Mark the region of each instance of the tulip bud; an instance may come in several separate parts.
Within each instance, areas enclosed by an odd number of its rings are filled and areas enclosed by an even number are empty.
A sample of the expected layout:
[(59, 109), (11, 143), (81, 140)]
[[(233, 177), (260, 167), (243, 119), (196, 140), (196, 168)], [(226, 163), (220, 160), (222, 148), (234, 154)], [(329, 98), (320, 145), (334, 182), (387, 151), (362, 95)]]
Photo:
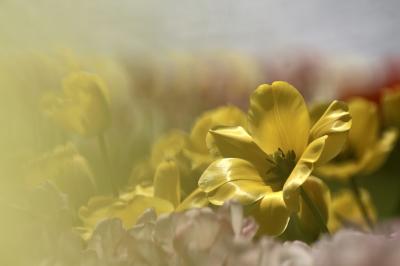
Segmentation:
[(63, 95), (59, 96), (51, 94), (45, 96), (43, 102), (45, 113), (50, 117), (58, 124), (67, 130), (77, 133), (84, 136), (95, 136), (100, 134), (108, 128), (111, 120), (109, 106), (109, 101), (107, 95), (107, 87), (102, 79), (96, 75), (84, 72), (75, 72), (66, 77), (63, 81)]

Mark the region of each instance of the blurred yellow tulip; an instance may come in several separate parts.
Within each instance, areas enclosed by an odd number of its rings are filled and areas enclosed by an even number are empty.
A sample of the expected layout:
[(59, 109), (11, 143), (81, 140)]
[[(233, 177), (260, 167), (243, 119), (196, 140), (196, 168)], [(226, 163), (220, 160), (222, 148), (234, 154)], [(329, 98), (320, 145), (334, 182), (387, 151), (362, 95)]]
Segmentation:
[(137, 220), (147, 208), (153, 208), (157, 214), (172, 212), (174, 209), (173, 205), (168, 201), (163, 199), (142, 194), (141, 188), (135, 188), (134, 191), (123, 193), (117, 198), (102, 196), (98, 196), (90, 199), (86, 207), (85, 205), (79, 209), (79, 216), (83, 223), (83, 226), (79, 229), (83, 238), (85, 239), (89, 239), (97, 224), (103, 220), (111, 218), (120, 218), (125, 228), (129, 228), (135, 225)]
[[(316, 169), (316, 173), (322, 176), (342, 181), (347, 181), (351, 178), (357, 176), (370, 174), (381, 167), (392, 150), (398, 137), (398, 133), (396, 129), (390, 128), (382, 132), (379, 116), (376, 104), (361, 98), (356, 98), (349, 101), (349, 111), (352, 117), (353, 123), (348, 136), (348, 140), (344, 149), (335, 160)], [(316, 114), (319, 108), (314, 108)]]
[(46, 182), (47, 181), (53, 181), (61, 191), (67, 194), (72, 202), (78, 206), (84, 202), (95, 193), (96, 189), (95, 181), (92, 172), (86, 159), (80, 154), (72, 143), (67, 143), (69, 144), (57, 146), (54, 150), (41, 155), (27, 163), (24, 168), (24, 178), (26, 183), (30, 188)]
[(42, 101), (45, 114), (52, 118), (58, 124), (67, 130), (77, 133), (84, 136), (97, 136), (103, 133), (110, 125), (111, 117), (109, 108), (108, 89), (103, 80), (97, 75), (85, 72), (74, 72), (65, 78), (62, 83), (63, 87), (63, 94), (59, 96), (52, 94), (48, 94), (44, 96)]
[[(353, 192), (348, 189), (343, 189), (333, 195), (331, 205), (331, 214), (328, 221), (328, 227), (332, 233), (346, 226), (358, 228), (368, 229), (368, 225), (365, 220), (361, 212), (359, 207), (356, 203)], [(375, 222), (377, 217), (375, 208), (373, 204), (369, 194), (367, 190), (361, 189), (361, 200), (367, 211), (370, 218)]]

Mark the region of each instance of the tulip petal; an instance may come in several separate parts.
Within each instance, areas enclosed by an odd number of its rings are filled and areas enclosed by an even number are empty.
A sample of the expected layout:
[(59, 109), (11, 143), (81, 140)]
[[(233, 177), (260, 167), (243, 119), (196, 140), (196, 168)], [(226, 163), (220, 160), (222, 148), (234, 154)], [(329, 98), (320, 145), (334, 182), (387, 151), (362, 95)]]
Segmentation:
[(216, 129), (210, 130), (208, 140), (208, 146), (212, 146), (209, 150), (217, 149), (219, 155), (226, 158), (238, 158), (246, 160), (252, 163), (259, 171), (261, 175), (267, 172), (268, 168), (273, 166), (272, 164), (268, 164), (267, 158), (269, 157), (254, 141), (250, 135), (241, 127), (221, 127)]
[(183, 211), (188, 209), (205, 207), (210, 204), (207, 198), (207, 194), (199, 189), (196, 189), (187, 197), (180, 203), (176, 209), (176, 211)]
[(286, 204), (289, 209), (295, 212), (299, 211), (299, 193), (298, 189), (309, 177), (313, 170), (315, 164), (319, 159), (322, 154), (324, 149), (325, 143), (328, 137), (326, 135), (315, 140), (309, 144), (289, 176), (284, 185), (283, 190), (284, 199)]
[(224, 158), (215, 161), (204, 171), (199, 180), (198, 185), (201, 191), (208, 193), (218, 188), (224, 184), (231, 181), (238, 180), (245, 180), (259, 182), (263, 182), (263, 181), (258, 172), (253, 165), (249, 162), (245, 160), (236, 158)]
[(214, 205), (222, 205), (226, 202), (231, 200), (239, 202), (243, 205), (247, 205), (252, 204), (257, 201), (261, 199), (266, 193), (272, 192), (272, 189), (264, 184), (264, 183), (260, 181), (238, 180), (234, 180), (236, 181), (231, 181), (224, 184), (212, 191), (207, 194), (208, 201)]
[(250, 132), (258, 145), (268, 154), (272, 154), (280, 148), (285, 154), (292, 149), (297, 155), (302, 154), (307, 144), (310, 125), (310, 120), (307, 107), (301, 94), (292, 86), (286, 82), (278, 81), (271, 85), (265, 84), (259, 86), (251, 96), (250, 101), (250, 106), (248, 114)]
[(322, 164), (328, 162), (338, 154), (342, 150), (343, 146), (347, 140), (347, 136), (349, 131), (351, 127), (351, 117), (347, 107), (346, 103), (338, 101), (333, 101), (326, 110), (313, 126), (310, 131), (310, 135), (309, 138), (310, 142), (316, 139), (325, 135), (328, 136), (325, 145), (323, 153), (318, 161), (318, 164)]
[(135, 195), (132, 199), (127, 202), (122, 200), (116, 199), (109, 197), (97, 197), (90, 200), (87, 207), (82, 207), (79, 211), (79, 215), (84, 224), (84, 226), (90, 233), (100, 221), (110, 218), (117, 218), (121, 219), (125, 227), (128, 228), (132, 227), (145, 210), (149, 208), (154, 208), (157, 214), (172, 212), (174, 209), (173, 205), (168, 201), (154, 197), (148, 197), (141, 195)]
[(245, 126), (247, 122), (245, 114), (238, 108), (233, 106), (224, 106), (204, 113), (196, 122), (191, 130), (190, 139), (191, 144), (194, 151), (205, 153), (208, 153), (206, 142), (206, 137), (209, 130), (217, 126)]
[(260, 226), (258, 234), (266, 234), (272, 236), (276, 236), (282, 234), (285, 230), (289, 222), (290, 212), (286, 207), (285, 203), (283, 199), (282, 191), (277, 192), (269, 193), (262, 198), (257, 209), (251, 213), (256, 219)]
[(154, 196), (164, 199), (172, 203), (175, 207), (179, 204), (180, 200), (180, 175), (178, 167), (174, 161), (164, 161), (157, 167), (154, 179)]
[[(331, 197), (329, 189), (325, 183), (321, 179), (311, 176), (304, 182), (302, 186), (305, 191), (318, 210), (325, 224), (327, 223), (329, 217), (330, 207), (330, 203)], [(303, 231), (309, 235), (315, 236), (319, 235), (320, 229), (319, 225), (314, 216), (314, 215), (303, 199), (301, 199), (300, 204), (300, 210), (298, 214), (300, 225)]]
[[(350, 148), (354, 150), (357, 157), (361, 158), (368, 148), (373, 145), (377, 140), (380, 126), (379, 121), (377, 106), (372, 102), (359, 98), (357, 98), (350, 101), (348, 105), (350, 113), (352, 117), (352, 125), (348, 135)], [(366, 134), (366, 129), (368, 129), (368, 134)]]

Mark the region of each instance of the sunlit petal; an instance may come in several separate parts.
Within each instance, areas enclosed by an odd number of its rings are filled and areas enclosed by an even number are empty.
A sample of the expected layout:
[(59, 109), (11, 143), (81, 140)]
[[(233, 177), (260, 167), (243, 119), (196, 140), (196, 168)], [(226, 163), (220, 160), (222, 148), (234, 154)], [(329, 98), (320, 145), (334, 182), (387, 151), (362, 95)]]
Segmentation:
[(308, 111), (306, 105), (302, 96), (296, 89), (286, 82), (278, 81), (270, 85), (266, 84), (259, 86), (251, 96), (250, 101), (250, 106), (248, 115), (249, 119), (249, 128), (253, 137), (258, 145), (267, 153), (271, 154), (280, 148), (285, 153), (292, 149), (297, 155), (302, 154), (307, 144), (310, 125), (310, 121)]
[(327, 162), (333, 158), (342, 150), (343, 146), (347, 140), (348, 133), (351, 127), (351, 117), (348, 111), (346, 103), (338, 101), (333, 101), (313, 126), (310, 131), (310, 141), (314, 140), (325, 135), (328, 136), (325, 145), (323, 153), (318, 161), (319, 165)]
[(244, 205), (248, 205), (253, 203), (257, 201), (263, 197), (267, 193), (272, 192), (272, 189), (264, 184), (264, 183), (260, 181), (238, 180), (234, 180), (236, 181), (231, 181), (224, 184), (207, 194), (209, 202), (215, 205), (222, 205), (229, 200), (233, 200), (238, 202)]
[(209, 140), (208, 145), (213, 147), (217, 149), (218, 153), (223, 157), (228, 158), (238, 158), (246, 160), (252, 163), (259, 170), (260, 174), (266, 173), (270, 165), (269, 166), (267, 159), (268, 155), (263, 152), (260, 148), (253, 140), (251, 136), (241, 127), (222, 127), (210, 131), (209, 133), (210, 137), (208, 139), (214, 140), (212, 145)]
[(198, 183), (200, 190), (208, 193), (216, 189), (226, 183), (231, 181), (238, 180), (245, 180), (259, 182), (263, 182), (258, 172), (253, 165), (249, 162), (245, 160), (236, 158), (225, 158), (223, 159), (219, 159), (212, 163), (204, 172), (201, 176)]

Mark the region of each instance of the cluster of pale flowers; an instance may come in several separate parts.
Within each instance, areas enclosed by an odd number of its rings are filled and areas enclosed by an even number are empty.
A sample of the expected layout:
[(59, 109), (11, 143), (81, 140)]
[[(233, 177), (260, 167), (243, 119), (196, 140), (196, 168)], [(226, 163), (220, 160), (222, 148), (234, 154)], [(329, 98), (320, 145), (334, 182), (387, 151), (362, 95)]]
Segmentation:
[(243, 217), (243, 207), (237, 203), (229, 203), (216, 210), (208, 208), (199, 208), (177, 213), (166, 214), (157, 217), (153, 209), (147, 210), (138, 220), (136, 225), (131, 228), (124, 228), (120, 219), (107, 219), (99, 223), (84, 248), (81, 238), (70, 234), (62, 234), (59, 240), (51, 249), (47, 258), (42, 259), (39, 265), (43, 266), (54, 265), (64, 266), (71, 265), (83, 266), (146, 265), (162, 266), (173, 265), (230, 265), (267, 266), (290, 265), (294, 266), (343, 265), (365, 266), (370, 265), (395, 265), (399, 261), (400, 237), (399, 225), (395, 224), (373, 233), (367, 233), (348, 229), (340, 231), (332, 237), (324, 237), (312, 245), (308, 245), (300, 241), (288, 241), (283, 243), (266, 236), (255, 239), (258, 226), (254, 219)]

